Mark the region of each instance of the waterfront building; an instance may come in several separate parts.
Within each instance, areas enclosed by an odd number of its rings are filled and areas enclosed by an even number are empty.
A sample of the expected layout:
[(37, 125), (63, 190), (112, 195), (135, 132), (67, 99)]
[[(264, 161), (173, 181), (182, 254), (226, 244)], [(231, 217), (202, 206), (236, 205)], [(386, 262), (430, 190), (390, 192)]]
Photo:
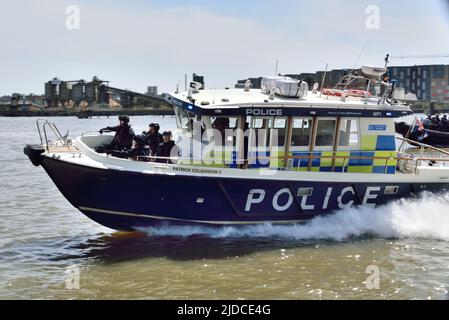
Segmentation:
[[(416, 66), (390, 66), (387, 76), (391, 80), (395, 80), (397, 88), (402, 89), (405, 96), (411, 97), (416, 96), (417, 101), (436, 102), (442, 102), (449, 103), (449, 65), (418, 65)], [(310, 87), (315, 83), (323, 84), (323, 88), (330, 88), (336, 86), (342, 78), (352, 72), (356, 74), (360, 70), (342, 69), (334, 69), (336, 70), (322, 71), (311, 73), (285, 74), (285, 76), (295, 79), (305, 81)], [(248, 78), (252, 84), (251, 88), (258, 89), (260, 88), (261, 77), (257, 78)], [(237, 81), (235, 88), (244, 88), (247, 79)], [(355, 87), (362, 89), (365, 83), (355, 83)]]
[(157, 96), (158, 94), (158, 87), (156, 86), (148, 86), (147, 89), (147, 93), (145, 94), (152, 96)]

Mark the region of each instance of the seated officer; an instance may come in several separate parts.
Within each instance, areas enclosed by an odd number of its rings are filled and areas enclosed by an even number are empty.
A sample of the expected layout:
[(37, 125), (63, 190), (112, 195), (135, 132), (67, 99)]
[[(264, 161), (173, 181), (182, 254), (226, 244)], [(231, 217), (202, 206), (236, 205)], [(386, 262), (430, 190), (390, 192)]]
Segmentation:
[(444, 115), (441, 122), (442, 124), (441, 131), (446, 132), (448, 132), (449, 128), (449, 121), (447, 115)]
[(130, 121), (129, 117), (125, 115), (126, 116), (119, 116), (120, 125), (113, 127), (107, 127), (100, 130), (100, 134), (103, 134), (105, 132), (115, 132), (114, 140), (110, 143), (97, 148), (97, 152), (103, 153), (109, 150), (120, 150), (118, 151), (129, 149), (132, 147), (133, 139), (135, 135), (134, 132), (129, 123)]
[(146, 145), (148, 145), (149, 146), (151, 150), (151, 154), (154, 155), (156, 154), (159, 144), (163, 142), (162, 136), (159, 132), (160, 127), (159, 124), (155, 123), (150, 123), (149, 127), (149, 131), (143, 133), (143, 137), (145, 141)]
[[(167, 159), (170, 158), (177, 158), (179, 155), (179, 149), (178, 147), (172, 139), (172, 133), (169, 131), (167, 131), (162, 134), (163, 138), (163, 142), (159, 144), (156, 154), (156, 162), (165, 163), (175, 163), (175, 159)], [(161, 158), (168, 158), (166, 159), (159, 159)]]
[[(135, 136), (133, 139), (134, 143), (134, 147), (132, 149), (124, 151), (114, 150), (110, 150), (106, 151), (107, 154), (115, 157), (122, 158), (133, 158), (138, 160), (145, 161), (147, 156), (148, 158), (150, 155), (150, 149), (147, 145), (146, 147), (144, 140), (142, 136)], [(141, 157), (143, 158), (138, 158)]]

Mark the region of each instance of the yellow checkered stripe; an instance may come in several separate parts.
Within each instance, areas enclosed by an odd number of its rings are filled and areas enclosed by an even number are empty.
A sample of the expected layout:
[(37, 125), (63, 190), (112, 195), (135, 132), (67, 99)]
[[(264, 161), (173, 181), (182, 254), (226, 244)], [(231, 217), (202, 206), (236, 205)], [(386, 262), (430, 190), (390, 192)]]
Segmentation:
[[(384, 173), (393, 174), (396, 172), (397, 160), (392, 158), (396, 158), (397, 155), (394, 136), (370, 135), (363, 135), (361, 138), (361, 147), (359, 151), (320, 152), (288, 152), (287, 165), (285, 162), (285, 151), (257, 152), (250, 153), (250, 168), (255, 168), (268, 167), (274, 169), (282, 169), (286, 168), (293, 171), (332, 172), (373, 173)], [(224, 149), (222, 150), (212, 150), (208, 152), (200, 159), (188, 161), (188, 164), (192, 165), (221, 168), (237, 167), (237, 153), (231, 149), (229, 150)], [(312, 159), (301, 158), (309, 156), (316, 157)], [(334, 155), (338, 158), (332, 159)]]
[[(363, 173), (384, 173), (393, 174), (396, 172), (397, 160), (395, 159), (397, 156), (397, 151), (374, 151), (370, 152), (362, 151), (344, 151), (335, 153), (336, 158), (332, 160), (333, 152), (295, 152), (289, 153), (289, 157), (294, 157), (289, 159), (288, 166), (289, 170), (304, 172), (309, 170), (313, 172), (340, 172)], [(302, 158), (300, 157), (314, 156), (313, 159)], [(282, 164), (283, 160), (278, 162)]]

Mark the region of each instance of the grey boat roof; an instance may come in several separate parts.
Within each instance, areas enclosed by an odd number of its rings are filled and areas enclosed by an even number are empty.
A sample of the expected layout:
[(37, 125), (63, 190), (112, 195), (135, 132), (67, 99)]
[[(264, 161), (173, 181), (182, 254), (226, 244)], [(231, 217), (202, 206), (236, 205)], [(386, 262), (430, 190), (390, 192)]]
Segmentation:
[[(251, 110), (257, 109), (264, 115), (290, 115), (345, 116), (388, 117), (398, 117), (412, 114), (410, 107), (403, 104), (383, 102), (379, 105), (380, 97), (348, 97), (344, 98), (335, 96), (328, 96), (319, 92), (313, 94), (310, 90), (305, 98), (292, 98), (275, 95), (271, 100), (268, 94), (259, 89), (251, 89), (246, 91), (243, 89), (209, 89), (205, 90), (200, 90), (192, 94), (190, 99), (186, 91), (168, 94), (166, 98), (168, 102), (177, 107), (179, 107), (198, 115), (249, 115), (254, 114)], [(267, 113), (263, 111), (274, 110)]]

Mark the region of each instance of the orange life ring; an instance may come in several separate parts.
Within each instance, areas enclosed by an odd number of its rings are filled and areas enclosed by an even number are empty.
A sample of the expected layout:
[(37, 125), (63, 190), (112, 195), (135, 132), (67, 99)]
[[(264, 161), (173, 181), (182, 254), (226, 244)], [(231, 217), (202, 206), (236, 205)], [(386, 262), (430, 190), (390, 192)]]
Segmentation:
[(373, 95), (368, 91), (364, 90), (360, 90), (352, 89), (351, 90), (347, 90), (348, 94), (348, 96), (357, 97), (370, 97)]
[(364, 97), (366, 96), (371, 97), (372, 95), (369, 91), (352, 89), (348, 90), (330, 89), (322, 89), (321, 93), (328, 96), (335, 96), (339, 97), (343, 96), (358, 97)]
[(342, 90), (334, 89), (322, 89), (321, 93), (328, 96), (336, 96), (341, 97), (343, 95), (343, 91)]

